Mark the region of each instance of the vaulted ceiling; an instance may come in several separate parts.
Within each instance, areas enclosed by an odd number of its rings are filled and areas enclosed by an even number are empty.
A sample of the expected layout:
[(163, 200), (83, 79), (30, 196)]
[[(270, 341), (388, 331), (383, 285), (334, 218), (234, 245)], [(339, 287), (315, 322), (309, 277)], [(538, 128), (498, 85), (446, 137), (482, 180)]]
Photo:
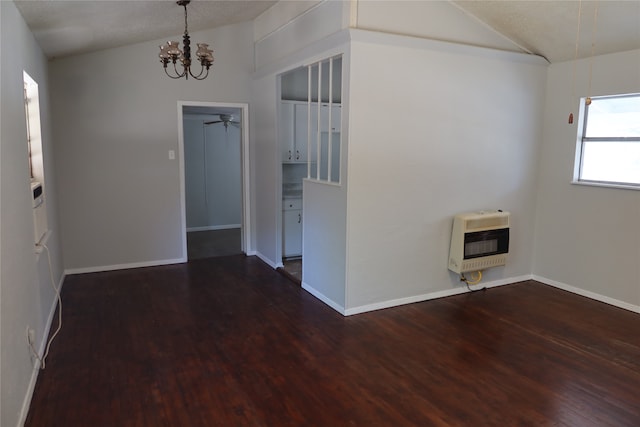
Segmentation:
[[(140, 42), (175, 36), (184, 33), (184, 9), (171, 0), (70, 0), (28, 0), (15, 2), (17, 6), (45, 53), (49, 58), (88, 52)], [(227, 0), (217, 1), (193, 0), (187, 7), (189, 32), (213, 28), (235, 23), (252, 20), (277, 2), (276, 0)]]
[[(640, 49), (640, 0), (601, 0), (597, 1), (577, 0), (517, 1), (501, 0), (450, 0), (451, 5), (465, 12), (474, 20), (511, 40), (524, 51), (544, 56), (552, 63), (570, 60), (575, 56), (578, 41), (578, 57), (588, 57), (592, 51), (597, 55), (635, 49)], [(16, 1), (17, 6), (49, 58), (87, 52), (181, 34), (184, 28), (183, 9), (170, 0), (107, 1), (66, 1), (62, 0), (36, 1)], [(188, 7), (190, 32), (254, 19), (277, 2), (270, 0), (232, 0), (214, 1), (194, 0)], [(286, 0), (291, 1), (312, 1), (308, 0)]]
[(598, 55), (631, 50), (640, 48), (640, 1), (636, 0), (563, 1), (551, 0), (508, 1), (468, 0), (457, 0), (453, 3), (486, 25), (515, 42), (526, 51), (544, 56), (552, 63), (574, 59), (578, 40), (578, 57), (584, 58), (591, 55), (593, 43), (593, 54)]

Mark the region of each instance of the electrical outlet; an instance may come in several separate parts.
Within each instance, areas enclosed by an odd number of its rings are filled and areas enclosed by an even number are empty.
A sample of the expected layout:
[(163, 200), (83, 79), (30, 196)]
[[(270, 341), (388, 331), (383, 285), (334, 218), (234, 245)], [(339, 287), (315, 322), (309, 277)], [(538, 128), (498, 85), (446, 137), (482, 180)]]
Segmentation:
[(40, 360), (40, 358), (37, 353), (36, 346), (36, 334), (34, 329), (29, 326), (27, 326), (26, 332), (26, 336), (28, 344), (28, 348), (33, 366), (36, 366)]

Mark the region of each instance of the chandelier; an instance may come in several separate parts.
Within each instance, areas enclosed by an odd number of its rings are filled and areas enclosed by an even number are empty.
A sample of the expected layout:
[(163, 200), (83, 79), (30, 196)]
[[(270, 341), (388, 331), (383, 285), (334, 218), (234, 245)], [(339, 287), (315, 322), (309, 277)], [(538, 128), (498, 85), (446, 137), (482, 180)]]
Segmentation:
[[(168, 41), (166, 45), (161, 45), (159, 56), (165, 72), (171, 78), (176, 79), (184, 77), (188, 79), (189, 75), (198, 80), (203, 80), (208, 76), (210, 67), (214, 61), (213, 54), (213, 50), (209, 49), (208, 44), (204, 43), (197, 43), (197, 47), (196, 56), (201, 66), (200, 72), (197, 75), (192, 73), (191, 68), (192, 62), (191, 57), (190, 38), (188, 33), (187, 14), (187, 6), (191, 0), (178, 0), (177, 4), (184, 7), (185, 25), (185, 29), (183, 39), (184, 50), (180, 50), (179, 41)], [(176, 64), (179, 59), (182, 66), (182, 72), (178, 71), (178, 67)], [(173, 63), (173, 74), (167, 69), (169, 63)]]

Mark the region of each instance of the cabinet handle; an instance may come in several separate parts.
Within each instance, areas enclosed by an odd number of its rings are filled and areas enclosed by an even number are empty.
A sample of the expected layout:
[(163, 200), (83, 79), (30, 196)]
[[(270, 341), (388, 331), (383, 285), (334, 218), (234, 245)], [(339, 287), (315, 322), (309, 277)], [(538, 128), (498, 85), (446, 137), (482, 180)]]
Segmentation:
[(292, 151), (290, 150), (288, 150), (288, 160), (291, 160), (292, 158)]
[(299, 150), (296, 150), (296, 160), (299, 160), (300, 157)]
[(298, 222), (300, 225), (301, 221), (301, 215), (302, 214), (298, 213)]

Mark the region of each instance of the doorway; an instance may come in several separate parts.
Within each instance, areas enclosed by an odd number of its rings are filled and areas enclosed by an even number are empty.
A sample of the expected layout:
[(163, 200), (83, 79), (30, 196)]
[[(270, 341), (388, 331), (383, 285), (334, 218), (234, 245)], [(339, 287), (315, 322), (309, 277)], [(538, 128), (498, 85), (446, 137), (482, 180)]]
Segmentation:
[(303, 181), (307, 180), (323, 184), (340, 185), (341, 156), (342, 76), (342, 56), (338, 55), (320, 61), (290, 70), (280, 75), (278, 81), (279, 102), (278, 109), (278, 140), (281, 157), (281, 169), (280, 180), (282, 198), (281, 227), (282, 231), (281, 248), (282, 267), (287, 276), (298, 282), (302, 282), (305, 246), (303, 236), (310, 223), (305, 223), (304, 217), (311, 217), (303, 211)]
[(247, 253), (249, 249), (248, 146), (247, 127), (248, 108), (247, 104), (198, 103), (180, 102), (179, 107), (179, 150), (181, 171), (182, 227), (184, 258), (190, 260)]

